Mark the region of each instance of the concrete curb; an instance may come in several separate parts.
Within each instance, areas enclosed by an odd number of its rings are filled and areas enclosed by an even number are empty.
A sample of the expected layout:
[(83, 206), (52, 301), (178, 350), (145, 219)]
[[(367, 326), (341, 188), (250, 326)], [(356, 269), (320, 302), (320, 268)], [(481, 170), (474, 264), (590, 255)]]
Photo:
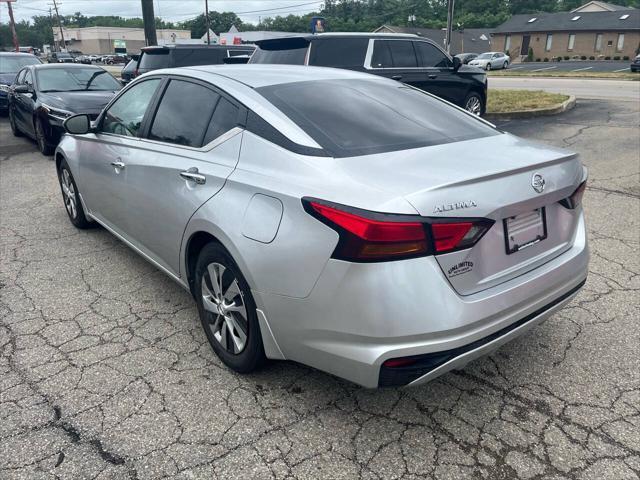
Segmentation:
[(560, 114), (570, 110), (574, 108), (576, 104), (576, 96), (570, 95), (568, 99), (559, 104), (549, 107), (527, 110), (514, 111), (510, 112), (498, 112), (486, 114), (484, 118), (488, 120), (497, 120), (531, 118), (541, 116), (548, 116)]

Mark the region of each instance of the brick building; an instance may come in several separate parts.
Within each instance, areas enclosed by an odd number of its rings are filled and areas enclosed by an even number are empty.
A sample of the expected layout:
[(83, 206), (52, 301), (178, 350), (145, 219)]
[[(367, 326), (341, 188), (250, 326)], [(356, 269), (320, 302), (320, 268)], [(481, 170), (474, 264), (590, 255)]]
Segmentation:
[(497, 51), (508, 51), (513, 59), (522, 59), (527, 56), (530, 47), (533, 51), (534, 59), (561, 57), (585, 57), (589, 59), (625, 59), (633, 58), (640, 47), (640, 10), (596, 1), (592, 1), (570, 12), (527, 14), (515, 15), (495, 29), (492, 34), (492, 48)]

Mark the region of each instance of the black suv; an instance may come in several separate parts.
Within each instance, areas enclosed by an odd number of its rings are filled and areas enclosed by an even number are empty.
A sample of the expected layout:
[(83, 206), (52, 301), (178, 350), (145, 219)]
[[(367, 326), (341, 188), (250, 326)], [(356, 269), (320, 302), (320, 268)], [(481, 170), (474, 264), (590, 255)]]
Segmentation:
[(458, 58), (449, 56), (431, 40), (411, 34), (363, 34), (332, 33), (328, 34), (309, 35), (257, 41), (258, 46), (248, 63), (290, 64), (334, 67), (361, 71), (382, 76), (403, 82), (440, 97), (477, 115), (484, 114), (486, 106), (487, 86), (487, 76), (482, 70), (464, 65)]
[(229, 57), (243, 57), (248, 58), (253, 52), (255, 48), (253, 45), (216, 45), (184, 44), (147, 47), (141, 49), (141, 53), (134, 73), (134, 77), (157, 69), (201, 65), (209, 65), (225, 63), (225, 59)]

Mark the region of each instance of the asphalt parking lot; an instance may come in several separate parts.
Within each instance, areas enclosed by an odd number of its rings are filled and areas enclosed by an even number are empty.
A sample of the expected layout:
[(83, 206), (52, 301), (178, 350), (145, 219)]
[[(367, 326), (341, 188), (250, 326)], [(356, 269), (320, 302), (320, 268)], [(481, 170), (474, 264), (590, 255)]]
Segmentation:
[(278, 479), (298, 478), (565, 479), (637, 479), (640, 474), (640, 305), (640, 109), (637, 101), (579, 100), (575, 109), (561, 116), (507, 122), (499, 126), (508, 132), (577, 150), (590, 170), (590, 184), (584, 198), (592, 255), (588, 285), (570, 305), (533, 331), (489, 356), (420, 388), (367, 391), (323, 373), (288, 362), (273, 362), (256, 374), (241, 376), (226, 370), (212, 352), (200, 327), (194, 302), (189, 295), (104, 230), (76, 231), (66, 218), (52, 160), (41, 156), (29, 142), (12, 138), (5, 117), (0, 120), (0, 478), (125, 479), (163, 478)]
[(590, 72), (630, 72), (630, 66), (632, 59), (627, 61), (592, 61), (584, 60), (553, 62), (538, 62), (520, 63), (509, 67), (509, 70), (520, 71), (547, 71), (551, 72), (556, 71), (572, 71), (577, 72), (581, 71)]

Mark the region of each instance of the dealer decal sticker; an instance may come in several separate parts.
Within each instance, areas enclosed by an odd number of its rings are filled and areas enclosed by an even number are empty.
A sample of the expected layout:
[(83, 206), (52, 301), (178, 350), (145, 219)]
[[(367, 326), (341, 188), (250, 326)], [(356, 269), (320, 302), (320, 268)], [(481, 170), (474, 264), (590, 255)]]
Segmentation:
[(447, 272), (448, 277), (453, 277), (470, 272), (473, 268), (473, 262), (467, 261), (463, 261), (451, 267)]

